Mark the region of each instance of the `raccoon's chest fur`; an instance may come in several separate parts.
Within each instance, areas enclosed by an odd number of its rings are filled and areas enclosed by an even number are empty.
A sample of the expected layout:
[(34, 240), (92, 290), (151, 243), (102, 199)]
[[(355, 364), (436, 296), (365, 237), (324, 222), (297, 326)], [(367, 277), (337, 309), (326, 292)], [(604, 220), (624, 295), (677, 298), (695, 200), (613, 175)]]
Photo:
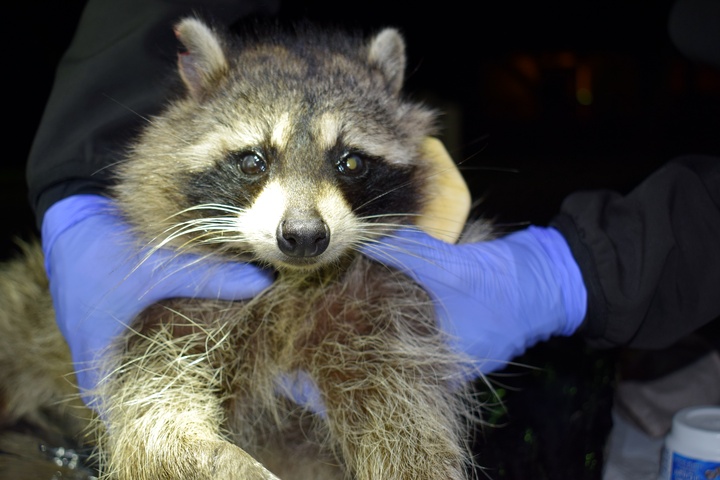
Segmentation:
[[(312, 374), (313, 378), (323, 378), (322, 370), (329, 371), (327, 363), (337, 362), (344, 369), (353, 364), (361, 373), (364, 364), (360, 358), (351, 359), (339, 351), (337, 357), (316, 358), (317, 353), (326, 349), (343, 349), (354, 356), (379, 353), (393, 341), (398, 347), (413, 339), (425, 338), (429, 345), (440, 347), (444, 339), (437, 326), (433, 306), (426, 292), (406, 277), (362, 257), (356, 257), (341, 271), (320, 271), (303, 275), (296, 272), (283, 275), (264, 293), (249, 302), (221, 302), (213, 300), (180, 299), (163, 302), (143, 314), (139, 320), (140, 334), (150, 334), (159, 329), (166, 329), (173, 339), (187, 346), (195, 343), (196, 352), (205, 352), (215, 346), (222, 347), (217, 353), (208, 355), (211, 362), (229, 378), (238, 378), (241, 384), (227, 387), (230, 394), (250, 390), (256, 392), (272, 385), (278, 376), (303, 370)], [(271, 404), (275, 403), (272, 390), (264, 393)], [(252, 365), (252, 370), (239, 373), (244, 365)]]

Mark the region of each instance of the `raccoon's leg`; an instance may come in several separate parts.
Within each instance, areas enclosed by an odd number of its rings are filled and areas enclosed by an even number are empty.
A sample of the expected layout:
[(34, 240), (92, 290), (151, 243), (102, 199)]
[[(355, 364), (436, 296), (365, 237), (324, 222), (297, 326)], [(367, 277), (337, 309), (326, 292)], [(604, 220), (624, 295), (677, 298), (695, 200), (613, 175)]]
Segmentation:
[(416, 342), (413, 346), (379, 337), (370, 339), (363, 337), (369, 343), (354, 345), (331, 345), (326, 350), (325, 364), (315, 377), (325, 398), (329, 427), (349, 468), (357, 480), (383, 479), (414, 480), (466, 479), (469, 460), (462, 439), (462, 415), (466, 406), (459, 397), (458, 384), (443, 375), (445, 359), (433, 352), (443, 352), (437, 344)]
[(225, 419), (222, 403), (223, 372), (218, 368), (217, 350), (230, 347), (216, 340), (223, 335), (222, 331), (214, 332), (207, 328), (179, 335), (176, 322), (172, 327), (160, 327), (152, 332), (130, 338), (121, 359), (114, 364), (121, 365), (101, 383), (99, 394), (101, 401), (100, 413), (107, 427), (106, 437), (100, 441), (104, 456), (103, 477), (124, 480), (226, 479), (230, 480), (265, 479), (277, 478), (245, 452), (225, 439), (220, 431)]

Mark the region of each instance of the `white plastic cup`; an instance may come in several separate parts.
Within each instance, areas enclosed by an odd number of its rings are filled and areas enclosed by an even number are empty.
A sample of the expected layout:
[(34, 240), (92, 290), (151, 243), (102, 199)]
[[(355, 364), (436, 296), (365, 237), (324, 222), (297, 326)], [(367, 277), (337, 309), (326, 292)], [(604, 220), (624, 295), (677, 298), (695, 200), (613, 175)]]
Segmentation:
[(697, 406), (683, 409), (674, 414), (671, 431), (666, 437), (661, 459), (660, 480), (720, 480), (720, 406)]

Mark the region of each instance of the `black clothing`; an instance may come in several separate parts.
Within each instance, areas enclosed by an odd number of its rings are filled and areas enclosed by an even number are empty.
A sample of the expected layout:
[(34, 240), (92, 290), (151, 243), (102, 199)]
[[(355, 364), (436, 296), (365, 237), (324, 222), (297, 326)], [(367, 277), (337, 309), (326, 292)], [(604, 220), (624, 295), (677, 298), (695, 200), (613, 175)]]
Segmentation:
[(588, 308), (586, 318), (579, 331), (594, 345), (604, 347), (624, 345), (641, 348), (663, 348), (720, 316), (720, 158), (705, 156), (689, 156), (674, 160), (653, 174), (625, 197), (610, 191), (577, 192), (564, 200), (560, 213), (552, 223), (566, 238), (583, 275), (588, 294)]
[(720, 69), (720, 0), (678, 0), (674, 4), (669, 15), (668, 30), (673, 43), (686, 58)]
[(55, 202), (70, 195), (82, 193), (101, 193), (112, 180), (111, 167), (123, 157), (123, 149), (151, 114), (157, 112), (168, 93), (167, 79), (174, 70), (179, 45), (170, 27), (181, 18), (193, 14), (221, 19), (229, 25), (244, 16), (273, 14), (279, 9), (279, 0), (215, 0), (208, 2), (176, 0), (90, 0), (84, 9), (74, 38), (58, 67), (53, 88), (30, 153), (27, 168), (29, 199), (40, 228), (45, 211)]

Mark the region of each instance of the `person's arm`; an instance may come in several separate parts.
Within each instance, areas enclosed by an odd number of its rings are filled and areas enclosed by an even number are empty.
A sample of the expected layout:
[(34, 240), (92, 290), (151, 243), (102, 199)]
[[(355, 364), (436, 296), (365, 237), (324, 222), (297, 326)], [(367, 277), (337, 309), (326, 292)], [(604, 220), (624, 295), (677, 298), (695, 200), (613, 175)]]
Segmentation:
[(588, 293), (588, 314), (580, 331), (593, 346), (606, 347), (623, 345), (641, 348), (661, 348), (669, 345), (720, 316), (720, 158), (705, 156), (688, 156), (672, 161), (654, 173), (626, 196), (608, 191), (579, 192), (569, 196), (563, 203), (560, 213), (552, 223), (565, 237), (581, 270)]
[(427, 289), (436, 304), (442, 327), (454, 338), (456, 347), (475, 358), (484, 372), (494, 371), (535, 343), (555, 335), (573, 335), (579, 331), (597, 346), (626, 345), (661, 348), (720, 316), (720, 160), (708, 157), (694, 157), (672, 162), (654, 174), (627, 196), (607, 191), (581, 192), (571, 195), (550, 227), (529, 227), (493, 241), (458, 245), (445, 244), (419, 231), (403, 231), (365, 247), (364, 254), (403, 271)]

